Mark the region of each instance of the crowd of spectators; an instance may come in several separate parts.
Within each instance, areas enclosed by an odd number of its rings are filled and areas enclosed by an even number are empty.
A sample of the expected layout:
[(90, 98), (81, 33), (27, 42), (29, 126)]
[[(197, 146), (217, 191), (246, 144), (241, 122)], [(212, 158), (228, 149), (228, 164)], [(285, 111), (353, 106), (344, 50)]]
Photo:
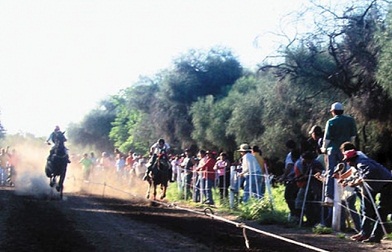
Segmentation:
[[(325, 132), (321, 126), (315, 125), (311, 128), (307, 139), (297, 144), (294, 140), (287, 140), (286, 145), (288, 151), (281, 177), (277, 177), (277, 181), (285, 185), (284, 195), (289, 211), (289, 221), (299, 225), (312, 226), (320, 224), (331, 228), (336, 217), (336, 209), (341, 207), (340, 218), (340, 230), (352, 230), (359, 233), (351, 238), (356, 241), (373, 242), (380, 242), (386, 232), (384, 226), (387, 216), (392, 213), (392, 201), (386, 199), (392, 194), (392, 176), (390, 170), (368, 157), (357, 149), (354, 144), (356, 133), (355, 121), (349, 116), (343, 114), (343, 104), (334, 102), (331, 107), (332, 118), (326, 123)], [(186, 148), (182, 153), (168, 156), (171, 167), (171, 174), (170, 181), (176, 183), (180, 198), (209, 205), (215, 205), (214, 188), (218, 192), (220, 204), (227, 200), (231, 194), (236, 194), (239, 204), (246, 204), (251, 198), (260, 200), (264, 198), (266, 188), (271, 189), (270, 181), (271, 175), (259, 146), (242, 143), (234, 153), (219, 152), (201, 149), (194, 151)], [(101, 158), (96, 159), (91, 152), (89, 159), (87, 152), (79, 162), (83, 168), (85, 180), (92, 176), (92, 169), (96, 172), (110, 170), (117, 174), (117, 178), (126, 181), (138, 174), (142, 176), (143, 172), (136, 172), (136, 167), (151, 167), (147, 158), (132, 152), (124, 155), (116, 148), (113, 159), (106, 153), (102, 153)], [(377, 195), (381, 199), (376, 202)]]

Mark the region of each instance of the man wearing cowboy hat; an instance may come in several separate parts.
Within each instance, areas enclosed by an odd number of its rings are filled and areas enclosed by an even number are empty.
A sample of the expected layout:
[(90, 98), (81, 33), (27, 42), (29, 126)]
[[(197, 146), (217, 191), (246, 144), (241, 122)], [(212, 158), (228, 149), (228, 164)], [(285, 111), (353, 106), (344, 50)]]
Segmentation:
[[(363, 155), (358, 155), (357, 150), (349, 150), (344, 152), (344, 161), (348, 163), (352, 167), (356, 168), (359, 174), (358, 178), (346, 184), (353, 187), (360, 185), (364, 187), (365, 198), (363, 203), (365, 215), (365, 218), (362, 224), (360, 233), (351, 237), (351, 239), (358, 241), (380, 243), (384, 232), (382, 224), (386, 222), (387, 216), (392, 213), (392, 174), (388, 169), (375, 161)], [(377, 216), (375, 208), (374, 201), (378, 193), (380, 193), (378, 209), (379, 216)], [(379, 219), (376, 223), (372, 234), (372, 220)]]
[(253, 196), (258, 199), (262, 198), (261, 185), (261, 168), (256, 158), (251, 153), (251, 147), (247, 144), (241, 144), (238, 150), (242, 156), (241, 161), (242, 172), (237, 175), (245, 178), (244, 188), (243, 201), (244, 203), (248, 201), (250, 196)]

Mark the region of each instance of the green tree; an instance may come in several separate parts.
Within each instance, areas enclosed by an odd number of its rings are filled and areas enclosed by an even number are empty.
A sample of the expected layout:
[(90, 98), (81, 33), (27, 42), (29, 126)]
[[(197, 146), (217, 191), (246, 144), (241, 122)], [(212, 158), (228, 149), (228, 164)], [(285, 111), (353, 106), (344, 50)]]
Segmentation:
[(91, 146), (99, 150), (106, 151), (113, 150), (114, 146), (112, 141), (109, 138), (109, 133), (111, 130), (113, 121), (114, 121), (116, 116), (115, 105), (109, 100), (102, 100), (99, 108), (93, 110), (85, 116), (80, 124), (71, 124), (68, 128), (68, 134), (69, 140), (73, 143), (82, 147), (89, 147)]
[(379, 65), (377, 72), (377, 79), (383, 88), (390, 97), (392, 97), (392, 79), (391, 68), (390, 63), (392, 59), (392, 40), (391, 42), (392, 36), (392, 10), (391, 8), (386, 17), (385, 21), (384, 26), (380, 27), (380, 29), (377, 34), (378, 42), (381, 48), (381, 50), (378, 61)]
[(225, 93), (226, 87), (233, 85), (236, 80), (242, 76), (243, 70), (239, 62), (229, 49), (219, 47), (215, 47), (206, 52), (202, 50), (191, 50), (186, 54), (178, 58), (174, 63), (175, 67), (174, 70), (167, 80), (167, 91), (166, 95), (174, 102), (190, 105), (193, 102), (197, 101), (198, 98), (209, 95), (218, 96)]
[(329, 116), (329, 112), (314, 108), (314, 104), (306, 101), (314, 101), (313, 97), (317, 97), (320, 102), (327, 105), (337, 100), (346, 103), (346, 111), (354, 116), (358, 122), (363, 146), (369, 145), (367, 133), (370, 120), (376, 120), (380, 122), (386, 122), (391, 120), (389, 110), (392, 101), (386, 96), (381, 84), (380, 86), (375, 77), (380, 50), (380, 46), (375, 38), (378, 30), (382, 27), (382, 21), (384, 14), (379, 1), (364, 1), (355, 6), (348, 6), (341, 14), (321, 5), (316, 5), (318, 11), (315, 31), (293, 39), (283, 52), (285, 61), (280, 64), (262, 66), (261, 70), (273, 70), (277, 77), (289, 80), (290, 88), (300, 85), (307, 96), (301, 95), (303, 109), (307, 110), (311, 108), (313, 112), (319, 111), (316, 121)]
[(239, 62), (227, 49), (218, 48), (214, 48), (206, 52), (204, 51), (189, 50), (188, 54), (182, 56), (175, 60), (173, 70), (167, 71), (163, 73), (154, 95), (154, 99), (150, 102), (146, 120), (149, 121), (152, 128), (153, 135), (157, 137), (163, 137), (169, 141), (172, 145), (178, 148), (183, 148), (195, 145), (195, 140), (190, 136), (193, 130), (192, 119), (190, 112), (190, 108), (192, 103), (205, 96), (211, 95), (215, 97), (223, 97), (228, 88), (242, 75), (242, 68)]

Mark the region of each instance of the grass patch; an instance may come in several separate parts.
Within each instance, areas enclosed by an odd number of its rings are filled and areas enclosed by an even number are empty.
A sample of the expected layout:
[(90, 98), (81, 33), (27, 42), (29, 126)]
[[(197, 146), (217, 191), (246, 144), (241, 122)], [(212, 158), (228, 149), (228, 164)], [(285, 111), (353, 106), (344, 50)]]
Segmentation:
[(329, 234), (333, 233), (333, 229), (320, 224), (312, 228), (312, 232), (316, 234)]
[[(287, 205), (284, 198), (284, 191), (285, 189), (284, 185), (278, 185), (275, 187), (271, 188), (271, 195), (269, 195), (268, 190), (266, 190), (265, 197), (261, 199), (250, 198), (247, 203), (239, 203), (242, 197), (242, 193), (235, 195), (236, 200), (232, 209), (228, 198), (220, 200), (218, 187), (213, 189), (213, 197), (215, 204), (215, 212), (232, 214), (246, 220), (255, 220), (265, 224), (281, 224), (287, 222), (287, 216), (289, 212)], [(171, 183), (167, 191), (167, 198), (171, 201), (173, 201), (193, 207), (200, 208), (206, 207), (206, 205), (197, 202), (193, 202), (192, 198), (184, 200), (181, 192), (178, 191), (177, 182)]]

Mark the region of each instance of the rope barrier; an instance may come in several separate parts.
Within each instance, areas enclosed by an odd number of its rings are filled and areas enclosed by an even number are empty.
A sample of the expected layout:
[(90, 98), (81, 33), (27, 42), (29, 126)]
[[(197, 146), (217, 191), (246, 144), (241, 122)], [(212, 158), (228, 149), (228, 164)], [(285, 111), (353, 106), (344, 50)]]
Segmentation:
[[(249, 250), (250, 246), (249, 240), (246, 233), (246, 230), (249, 230), (287, 242), (306, 248), (316, 251), (327, 251), (322, 249), (306, 244), (299, 242), (277, 235), (264, 231), (248, 226), (243, 223), (235, 222), (219, 216), (215, 215), (211, 208), (205, 208), (203, 212), (186, 208), (180, 207), (174, 204), (168, 204), (160, 201), (152, 200), (152, 202), (169, 207), (173, 207), (180, 210), (191, 212), (197, 214), (202, 214), (217, 220), (225, 222), (233, 225), (237, 227), (242, 229), (243, 236), (245, 241), (245, 245)], [(116, 187), (109, 185), (105, 182), (104, 183), (88, 182), (96, 185), (103, 185), (103, 198), (105, 195), (105, 188), (108, 187), (112, 189), (129, 195), (134, 197), (138, 197), (137, 196), (127, 191), (122, 190)], [(383, 180), (365, 179), (365, 181), (372, 182), (392, 182), (392, 180)], [(339, 204), (350, 211), (354, 211), (339, 202)], [(318, 203), (322, 204), (322, 201), (310, 201), (313, 203)], [(202, 194), (204, 188), (200, 188), (200, 193)], [(365, 185), (365, 190), (368, 190), (368, 184)], [(381, 222), (384, 233), (385, 233), (385, 228)], [(372, 200), (373, 207), (375, 205), (374, 200)], [(73, 176), (74, 181), (77, 180)], [(381, 217), (377, 216), (378, 220)], [(185, 184), (184, 188), (185, 190), (186, 186)], [(366, 218), (370, 218), (367, 215)], [(377, 209), (376, 214), (378, 215)], [(261, 175), (267, 177), (269, 176)], [(377, 221), (376, 219), (372, 221)]]
[(205, 215), (217, 220), (225, 222), (233, 225), (239, 228), (242, 228), (246, 246), (249, 250), (249, 240), (246, 235), (246, 230), (250, 230), (255, 232), (278, 239), (283, 241), (297, 245), (311, 250), (323, 252), (328, 251), (303, 243), (287, 238), (268, 232), (257, 229), (249, 226), (243, 223), (236, 222), (213, 214), (213, 213), (207, 213), (206, 209), (210, 209), (211, 212), (213, 211), (209, 208), (205, 208), (203, 212), (178, 206), (174, 204), (168, 204), (160, 202), (156, 202), (156, 203), (176, 208), (177, 209), (194, 213), (196, 214)]
[(248, 250), (250, 248), (249, 241), (246, 234), (246, 229), (244, 226), (242, 229), (244, 238), (245, 240), (245, 245)]
[[(248, 226), (243, 223), (236, 222), (219, 216), (215, 215), (212, 209), (208, 207), (203, 210), (203, 212), (196, 210), (191, 209), (178, 206), (173, 203), (167, 203), (155, 200), (151, 200), (151, 202), (171, 208), (173, 208), (193, 213), (210, 217), (213, 219), (225, 222), (233, 225), (238, 228), (241, 228), (245, 243), (246, 248), (249, 249), (250, 247), (250, 243), (245, 230), (248, 230), (268, 236), (290, 243), (306, 248), (316, 251), (324, 252), (327, 251), (304, 243), (299, 242), (280, 236), (264, 231)], [(137, 196), (132, 194), (128, 192), (107, 184), (106, 182), (101, 183), (93, 182), (88, 182), (96, 185), (102, 185), (104, 188), (108, 187), (112, 189), (132, 196), (137, 197)], [(103, 196), (104, 198), (104, 193)]]

